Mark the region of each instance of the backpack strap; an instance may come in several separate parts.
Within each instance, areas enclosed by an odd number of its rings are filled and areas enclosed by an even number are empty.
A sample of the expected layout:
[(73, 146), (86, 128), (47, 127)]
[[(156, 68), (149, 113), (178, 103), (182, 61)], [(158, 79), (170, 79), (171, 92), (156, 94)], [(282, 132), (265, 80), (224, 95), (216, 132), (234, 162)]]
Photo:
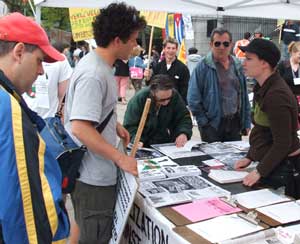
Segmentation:
[(101, 134), (105, 128), (112, 116), (114, 112), (114, 109), (111, 110), (111, 111), (104, 120), (101, 124), (97, 125), (96, 130)]

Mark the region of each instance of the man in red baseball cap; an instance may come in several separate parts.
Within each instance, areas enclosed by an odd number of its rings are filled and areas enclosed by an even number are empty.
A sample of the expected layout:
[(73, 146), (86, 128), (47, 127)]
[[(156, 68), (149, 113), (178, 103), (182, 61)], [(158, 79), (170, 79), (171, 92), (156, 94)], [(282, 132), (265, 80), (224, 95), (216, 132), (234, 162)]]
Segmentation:
[(44, 30), (33, 20), (18, 13), (13, 13), (0, 18), (0, 149), (0, 159), (1, 163), (0, 170), (0, 192), (1, 196), (0, 203), (0, 243), (47, 243), (62, 242), (68, 237), (69, 231), (68, 217), (62, 207), (61, 174), (57, 161), (53, 158), (43, 140), (38, 134), (36, 124), (30, 112), (22, 98), (21, 94), (30, 89), (37, 76), (43, 74), (42, 61), (53, 62), (65, 59), (62, 55), (51, 46)]

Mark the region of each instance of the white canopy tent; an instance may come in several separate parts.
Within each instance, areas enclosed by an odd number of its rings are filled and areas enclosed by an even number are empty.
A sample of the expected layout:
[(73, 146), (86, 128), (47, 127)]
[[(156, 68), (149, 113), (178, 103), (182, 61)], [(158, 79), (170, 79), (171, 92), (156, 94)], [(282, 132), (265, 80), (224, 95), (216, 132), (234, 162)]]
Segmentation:
[[(300, 0), (124, 0), (127, 4), (135, 6), (138, 10), (162, 11), (171, 12), (177, 12), (202, 15), (217, 15), (238, 16), (267, 18), (280, 19), (289, 19), (300, 20)], [(101, 8), (113, 2), (119, 2), (121, 1), (107, 0), (86, 0), (82, 1), (78, 0), (34, 0), (37, 8), (37, 14), (39, 15), (40, 11), (40, 7), (80, 7)]]

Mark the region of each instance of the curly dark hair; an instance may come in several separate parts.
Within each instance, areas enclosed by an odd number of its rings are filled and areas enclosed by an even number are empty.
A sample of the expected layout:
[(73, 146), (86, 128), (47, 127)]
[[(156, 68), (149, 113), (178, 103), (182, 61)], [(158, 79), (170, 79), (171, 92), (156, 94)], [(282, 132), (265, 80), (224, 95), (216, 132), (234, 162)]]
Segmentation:
[(125, 44), (129, 39), (131, 34), (136, 31), (143, 29), (147, 25), (144, 17), (139, 16), (138, 11), (134, 7), (126, 5), (123, 1), (122, 3), (112, 3), (107, 7), (101, 10), (100, 14), (96, 17), (93, 23), (93, 28), (94, 36), (97, 46), (106, 48), (114, 38), (119, 37)]

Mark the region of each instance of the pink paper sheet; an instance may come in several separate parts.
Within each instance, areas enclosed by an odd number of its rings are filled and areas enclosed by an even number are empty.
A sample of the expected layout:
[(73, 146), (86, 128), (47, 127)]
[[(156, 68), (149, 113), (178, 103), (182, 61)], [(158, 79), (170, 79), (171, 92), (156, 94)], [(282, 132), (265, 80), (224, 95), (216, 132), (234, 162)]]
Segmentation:
[(173, 207), (171, 208), (192, 222), (196, 222), (216, 217), (223, 215), (228, 214), (234, 213), (242, 211), (241, 209), (233, 207), (218, 198), (209, 198), (211, 199), (206, 199), (194, 201), (193, 203), (184, 204)]

